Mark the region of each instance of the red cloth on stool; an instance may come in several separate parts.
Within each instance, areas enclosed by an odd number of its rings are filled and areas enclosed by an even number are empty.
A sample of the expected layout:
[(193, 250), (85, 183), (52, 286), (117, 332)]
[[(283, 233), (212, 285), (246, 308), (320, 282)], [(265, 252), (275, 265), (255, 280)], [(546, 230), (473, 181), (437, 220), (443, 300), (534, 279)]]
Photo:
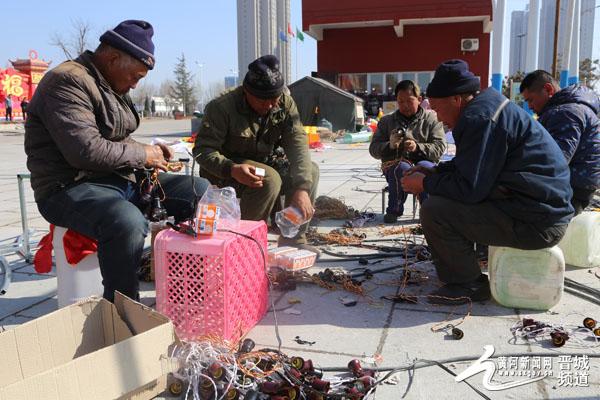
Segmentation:
[[(70, 229), (68, 229), (63, 238), (63, 245), (66, 258), (69, 264), (73, 266), (80, 262), (83, 258), (90, 254), (97, 252), (97, 241)], [(53, 242), (54, 226), (51, 223), (49, 233), (43, 237), (39, 243), (39, 248), (34, 257), (34, 266), (37, 273), (47, 273), (51, 271), (52, 267), (52, 258)]]

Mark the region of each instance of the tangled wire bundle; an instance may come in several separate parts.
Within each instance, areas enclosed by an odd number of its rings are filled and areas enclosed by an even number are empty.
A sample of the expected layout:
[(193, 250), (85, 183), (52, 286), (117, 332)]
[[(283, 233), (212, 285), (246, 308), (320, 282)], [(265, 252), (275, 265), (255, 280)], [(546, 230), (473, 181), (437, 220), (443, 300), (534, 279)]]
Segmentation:
[(342, 200), (326, 196), (319, 196), (315, 201), (315, 208), (316, 210), (314, 216), (320, 219), (349, 219), (357, 216), (358, 212), (351, 207), (347, 206)]

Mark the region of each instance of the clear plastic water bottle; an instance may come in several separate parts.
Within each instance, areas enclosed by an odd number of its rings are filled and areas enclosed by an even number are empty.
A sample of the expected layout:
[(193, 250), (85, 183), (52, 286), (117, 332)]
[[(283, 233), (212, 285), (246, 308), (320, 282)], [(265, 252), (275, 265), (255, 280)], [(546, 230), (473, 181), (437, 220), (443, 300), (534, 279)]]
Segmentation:
[(301, 226), (309, 221), (305, 219), (301, 211), (297, 208), (293, 206), (288, 206), (288, 207), (276, 213), (275, 217), (275, 221), (280, 230), (281, 233), (284, 237), (291, 238), (295, 237), (298, 233)]

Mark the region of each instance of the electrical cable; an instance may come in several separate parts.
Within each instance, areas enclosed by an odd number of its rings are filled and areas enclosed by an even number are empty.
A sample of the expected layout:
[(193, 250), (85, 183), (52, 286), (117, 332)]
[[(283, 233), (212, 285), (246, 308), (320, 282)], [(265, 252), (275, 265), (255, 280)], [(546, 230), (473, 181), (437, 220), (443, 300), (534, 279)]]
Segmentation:
[[(384, 258), (403, 257), (405, 253), (404, 252), (390, 253), (383, 254), (379, 253), (368, 253), (355, 256), (349, 256), (342, 253), (338, 253), (325, 249), (320, 250), (325, 254), (340, 258), (341, 260), (350, 261), (357, 261), (362, 258), (363, 259), (375, 259)], [(337, 260), (330, 260), (333, 261), (339, 261)]]
[(566, 277), (565, 276), (564, 281), (565, 286), (568, 286), (588, 293), (592, 295), (598, 296), (600, 299), (600, 290), (596, 289), (595, 289), (584, 284), (576, 281)]
[[(350, 278), (354, 279), (362, 277), (366, 275), (372, 275), (389, 271), (394, 270), (405, 267), (405, 264), (400, 264), (396, 265), (373, 270), (369, 268), (360, 268), (366, 270), (363, 272), (355, 274), (350, 274)], [(369, 270), (369, 272), (365, 271)]]
[(600, 305), (600, 299), (592, 297), (591, 296), (584, 293), (578, 291), (570, 287), (567, 286), (563, 288), (564, 291), (570, 294), (582, 299), (595, 304)]
[[(399, 372), (406, 371), (410, 369), (419, 369), (434, 366), (439, 364), (447, 364), (471, 361), (478, 360), (482, 355), (475, 356), (467, 356), (457, 357), (439, 360), (434, 360), (416, 359), (412, 364), (393, 367), (383, 367), (373, 368), (374, 371), (379, 372)], [(501, 353), (490, 356), (490, 359), (505, 357), (558, 357), (564, 355), (563, 353), (521, 352), (523, 353)], [(339, 367), (321, 367), (320, 369), (324, 372), (345, 372), (349, 369), (347, 366)], [(586, 356), (590, 358), (600, 358), (600, 353), (568, 353), (572, 356)]]

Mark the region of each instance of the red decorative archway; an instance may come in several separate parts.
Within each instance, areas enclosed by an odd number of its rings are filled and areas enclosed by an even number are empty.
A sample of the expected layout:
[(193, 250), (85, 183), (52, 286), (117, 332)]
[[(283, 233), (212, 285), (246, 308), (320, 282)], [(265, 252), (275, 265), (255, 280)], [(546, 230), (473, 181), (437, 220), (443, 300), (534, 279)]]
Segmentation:
[(12, 118), (22, 118), (22, 112), (20, 104), (22, 99), (25, 98), (30, 101), (40, 81), (44, 74), (48, 69), (51, 63), (38, 59), (38, 53), (34, 50), (29, 50), (29, 59), (18, 59), (14, 61), (10, 61), (14, 68), (0, 69), (0, 118), (5, 118), (5, 99), (10, 94), (13, 104)]

